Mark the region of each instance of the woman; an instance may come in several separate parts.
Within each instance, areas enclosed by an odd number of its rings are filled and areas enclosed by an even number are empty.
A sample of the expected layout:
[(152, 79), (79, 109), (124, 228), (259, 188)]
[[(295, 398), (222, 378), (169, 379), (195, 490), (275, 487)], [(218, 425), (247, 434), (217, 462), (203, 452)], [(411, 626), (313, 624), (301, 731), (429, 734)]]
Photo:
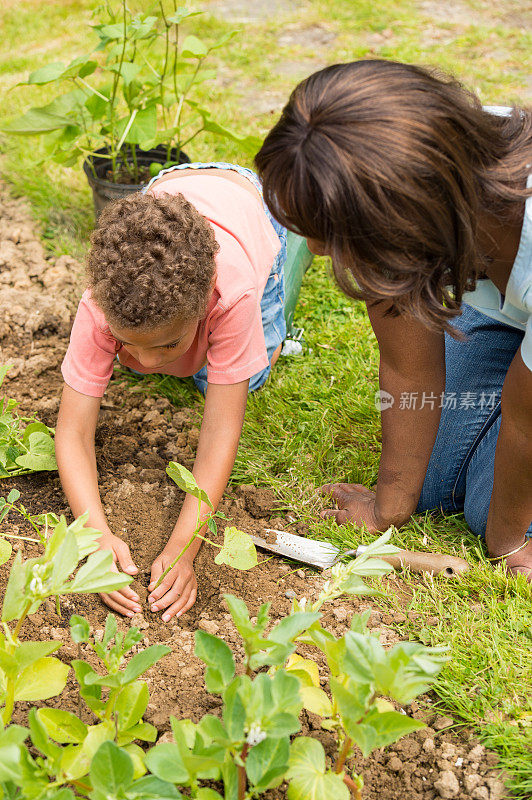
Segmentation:
[(312, 75), (295, 89), (277, 125), (270, 132), (256, 158), (267, 204), (280, 223), (305, 236), (313, 253), (331, 255), (337, 283), (348, 296), (364, 298), (379, 345), (382, 431), (382, 454), (375, 493), (360, 485), (329, 484), (322, 488), (337, 502), (337, 508), (323, 512), (341, 523), (350, 520), (374, 531), (405, 523), (414, 512), (438, 508), (448, 512), (463, 511), (471, 530), (485, 538), (492, 562), (503, 559), (510, 570), (532, 576), (532, 327), (532, 115), (529, 110), (483, 109), (478, 99), (453, 80), (410, 65), (374, 60), (331, 66)]

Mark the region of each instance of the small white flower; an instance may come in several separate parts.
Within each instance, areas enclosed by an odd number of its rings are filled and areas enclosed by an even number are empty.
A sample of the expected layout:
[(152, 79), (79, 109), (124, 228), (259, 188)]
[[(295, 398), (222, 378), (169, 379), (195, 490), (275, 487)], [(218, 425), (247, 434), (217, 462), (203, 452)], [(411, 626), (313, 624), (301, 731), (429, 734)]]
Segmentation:
[(258, 723), (253, 723), (250, 727), (247, 736), (246, 740), (249, 746), (252, 747), (258, 744), (266, 738), (267, 734), (263, 731)]
[(303, 612), (306, 608), (307, 604), (307, 599), (306, 597), (302, 597), (299, 601), (299, 607)]

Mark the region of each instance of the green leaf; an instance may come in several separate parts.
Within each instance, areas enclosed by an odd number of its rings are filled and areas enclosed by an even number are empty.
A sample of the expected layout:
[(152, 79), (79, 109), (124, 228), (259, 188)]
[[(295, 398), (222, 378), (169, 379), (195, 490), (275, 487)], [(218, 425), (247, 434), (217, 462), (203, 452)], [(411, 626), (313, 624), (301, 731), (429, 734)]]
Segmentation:
[(139, 722), (146, 710), (149, 698), (149, 694), (147, 684), (141, 681), (137, 681), (125, 687), (121, 692), (116, 703), (115, 707), (118, 723), (118, 730), (122, 732), (127, 730)]
[(17, 465), (33, 471), (52, 471), (57, 470), (57, 463), (55, 457), (55, 448), (53, 440), (49, 434), (41, 432), (32, 432), (29, 437), (29, 453), (19, 456), (16, 460)]
[(20, 497), (20, 492), (16, 489), (12, 489), (9, 493), (7, 497), (7, 502), (10, 503), (14, 503), (18, 501)]
[(287, 794), (287, 800), (350, 800), (350, 794), (340, 775), (325, 770), (325, 754), (321, 743), (314, 739), (307, 737), (298, 737), (292, 744), (290, 751), (289, 768), (287, 778), (290, 782)]
[(74, 643), (88, 643), (90, 636), (90, 628), (88, 620), (81, 616), (77, 615), (72, 615), (69, 622), (71, 638)]
[[(128, 797), (132, 800), (180, 800), (184, 796), (170, 783), (162, 780), (152, 775), (141, 778), (133, 783), (128, 790)], [(201, 797), (197, 793), (196, 798)]]
[(157, 745), (149, 751), (146, 757), (146, 765), (151, 772), (163, 781), (180, 784), (187, 783), (190, 779), (189, 773), (183, 761), (179, 747), (175, 744), (167, 743)]
[(12, 554), (12, 546), (10, 542), (6, 539), (0, 538), (0, 566), (6, 563), (10, 558)]
[(20, 673), (15, 684), (15, 701), (30, 701), (43, 700), (60, 694), (66, 684), (69, 667), (57, 659), (53, 658), (40, 658)]
[(126, 86), (128, 86), (137, 76), (140, 70), (140, 65), (129, 62), (123, 62), (122, 65), (116, 64), (109, 67), (110, 71), (115, 72), (121, 76)]
[(39, 659), (49, 655), (57, 650), (62, 646), (62, 642), (50, 641), (38, 641), (30, 642), (23, 642), (17, 647), (14, 656), (17, 667), (17, 672), (21, 672)]
[(21, 616), (27, 604), (24, 593), (26, 578), (26, 567), (22, 562), (22, 556), (21, 551), (18, 551), (12, 564), (4, 597), (2, 613), (2, 621), (7, 622), (11, 621)]
[(22, 440), (24, 444), (27, 444), (29, 441), (30, 434), (36, 432), (41, 432), (47, 435), (50, 435), (50, 431), (48, 427), (44, 423), (38, 422), (33, 422), (28, 424), (24, 430)]
[(174, 24), (179, 24), (185, 19), (195, 16), (204, 14), (206, 12), (200, 11), (190, 11), (185, 7), (179, 7), (176, 12), (172, 14), (167, 16), (167, 22)]
[(213, 509), (213, 506), (206, 492), (199, 487), (194, 477), (190, 471), (180, 464), (176, 462), (171, 461), (165, 471), (181, 490), (199, 499)]
[(171, 648), (165, 645), (152, 645), (131, 658), (123, 674), (123, 683), (126, 684), (135, 680), (143, 673), (151, 667), (164, 656), (171, 652)]
[(11, 122), (3, 125), (0, 129), (6, 132), (21, 135), (30, 135), (39, 134), (61, 129), (70, 124), (71, 120), (63, 116), (50, 113), (43, 108), (33, 108)]
[(280, 785), (288, 768), (289, 752), (289, 743), (287, 738), (272, 739), (267, 738), (249, 750), (246, 760), (246, 770), (248, 778), (253, 786), (254, 792), (261, 792)]
[(88, 732), (87, 726), (76, 716), (72, 713), (61, 709), (49, 708), (40, 708), (37, 712), (37, 716), (39, 720), (44, 727), (49, 736), (57, 742), (65, 744), (78, 744), (83, 742)]
[(235, 662), (231, 649), (224, 641), (202, 630), (195, 630), (195, 655), (203, 661), (207, 667), (205, 674), (205, 683), (208, 691), (214, 693), (222, 693), (233, 677), (235, 672)]
[(51, 578), (51, 586), (54, 592), (59, 593), (62, 587), (63, 582), (73, 573), (78, 564), (80, 557), (76, 537), (72, 532), (67, 531), (66, 534), (58, 548), (57, 553), (53, 561), (53, 568)]
[(99, 724), (89, 726), (87, 735), (82, 746), (82, 755), (87, 757), (90, 763), (100, 747), (104, 742), (114, 740), (116, 733), (114, 723), (110, 720), (106, 720)]
[(309, 711), (322, 717), (328, 717), (332, 716), (332, 705), (330, 700), (326, 694), (321, 688), (313, 686), (301, 686), (300, 692), (304, 708)]
[(196, 800), (223, 800), (222, 796), (219, 793), (212, 789), (207, 787), (201, 787), (197, 792), (196, 796)]
[(246, 720), (246, 710), (239, 691), (243, 683), (251, 683), (249, 678), (236, 678), (224, 693), (223, 698), (224, 702), (223, 709), (223, 721), (229, 737), (231, 741), (236, 742), (242, 741), (244, 737), (244, 731)]
[(72, 581), (66, 585), (64, 593), (90, 593), (116, 591), (132, 582), (133, 578), (123, 573), (112, 572), (113, 561), (112, 554), (109, 550), (98, 550), (89, 556), (86, 563), (81, 567)]
[(133, 777), (133, 764), (130, 756), (112, 741), (105, 741), (99, 748), (93, 758), (89, 773), (90, 778), (93, 788), (101, 791), (108, 800), (124, 796), (121, 791), (131, 784)]
[(30, 73), (26, 84), (34, 84), (39, 85), (48, 83), (57, 80), (63, 73), (65, 69), (65, 65), (61, 62), (55, 62), (44, 66)]
[(23, 750), (23, 744), (28, 734), (27, 729), (17, 725), (11, 725), (0, 730), (0, 782), (13, 781), (19, 784), (20, 778), (20, 763), (21, 750)]
[(202, 58), (208, 54), (208, 48), (204, 43), (194, 35), (190, 35), (185, 38), (182, 45), (181, 56), (185, 58)]
[(362, 718), (368, 709), (368, 705), (373, 693), (371, 684), (359, 683), (348, 678), (341, 682), (332, 677), (330, 678), (330, 687), (340, 715), (347, 730), (351, 731), (353, 726)]
[(223, 546), (214, 559), (217, 565), (226, 564), (240, 570), (246, 570), (256, 566), (258, 562), (256, 548), (249, 534), (239, 530), (235, 527), (225, 528), (224, 535), (224, 542)]

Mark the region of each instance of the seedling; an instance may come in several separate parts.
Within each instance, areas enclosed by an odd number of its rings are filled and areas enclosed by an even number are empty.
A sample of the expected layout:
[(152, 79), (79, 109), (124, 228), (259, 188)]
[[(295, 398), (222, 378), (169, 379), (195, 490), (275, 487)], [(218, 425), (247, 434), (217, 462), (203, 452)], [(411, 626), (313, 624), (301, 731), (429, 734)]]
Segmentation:
[[(221, 512), (215, 512), (211, 501), (205, 491), (199, 487), (192, 473), (183, 466), (175, 462), (171, 462), (165, 471), (178, 487), (198, 499), (196, 527), (190, 538), (176, 557), (159, 578), (155, 588), (159, 586), (165, 577), (178, 562), (197, 537), (220, 550), (214, 559), (216, 564), (220, 565), (225, 563), (237, 569), (246, 570), (258, 565), (257, 554), (255, 546), (250, 536), (234, 527), (227, 527), (224, 532), (224, 541), (222, 545), (204, 536), (200, 532), (205, 526), (213, 535), (217, 535), (216, 518), (226, 518)], [(204, 502), (212, 511), (206, 515), (202, 515), (202, 506)]]
[[(34, 417), (23, 417), (18, 415), (15, 410), (19, 404), (16, 400), (8, 398), (4, 395), (0, 400), (0, 478), (12, 477), (39, 471), (52, 471), (57, 470), (53, 438), (54, 430), (39, 421)], [(0, 368), (0, 386), (2, 385), (6, 375), (12, 366), (3, 364)]]

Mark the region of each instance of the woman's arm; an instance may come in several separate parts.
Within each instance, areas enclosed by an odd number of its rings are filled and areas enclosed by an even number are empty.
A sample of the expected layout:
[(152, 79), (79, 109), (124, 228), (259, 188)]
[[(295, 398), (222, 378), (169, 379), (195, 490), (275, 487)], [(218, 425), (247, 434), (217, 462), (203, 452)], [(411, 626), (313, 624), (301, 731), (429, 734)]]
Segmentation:
[(353, 521), (358, 524), (364, 523), (372, 530), (384, 530), (391, 524), (399, 526), (407, 520), (416, 508), (437, 433), (441, 412), (440, 403), (445, 384), (444, 335), (430, 331), (420, 323), (408, 317), (386, 315), (387, 303), (368, 304), (369, 317), (379, 345), (380, 355), (379, 383), (383, 399), (389, 397), (389, 403), (383, 402), (381, 410), (382, 436), (382, 449), (376, 493), (370, 492), (364, 486), (344, 484), (327, 484), (322, 490), (331, 494), (340, 508), (324, 512), (324, 516), (335, 516), (338, 522)]
[[(113, 534), (108, 525), (100, 499), (94, 443), (94, 439), (101, 399), (82, 394), (65, 385), (62, 396), (56, 428), (55, 445), (59, 474), (63, 488), (73, 514), (77, 517), (89, 510), (88, 524), (102, 532), (99, 547), (112, 550), (114, 561), (118, 562), (124, 571), (131, 575), (135, 574), (139, 571), (133, 562), (127, 544)], [(138, 595), (128, 587), (119, 591), (100, 595), (105, 603), (119, 613), (131, 616), (136, 612), (141, 610)]]
[[(235, 460), (246, 408), (249, 379), (236, 384), (228, 385), (208, 384), (204, 411), (193, 474), (198, 484), (207, 494), (216, 509), (226, 488)], [(166, 609), (162, 620), (167, 621), (176, 614), (180, 616), (193, 605), (196, 597), (196, 582), (193, 569), (193, 560), (201, 545), (201, 540), (197, 539), (156, 589), (155, 584), (162, 573), (178, 554), (190, 538), (196, 527), (198, 502), (195, 498), (187, 494), (175, 527), (165, 548), (153, 565), (151, 578), (149, 599), (152, 611)], [(204, 519), (210, 512), (209, 506), (202, 504), (201, 515)]]
[[(494, 481), (486, 532), (486, 542), (491, 556), (499, 556), (512, 551), (525, 543), (525, 534), (532, 521), (532, 374), (523, 361), (519, 350), (511, 364), (505, 379), (502, 394), (502, 420), (495, 453)], [(509, 558), (508, 563), (511, 569), (532, 576), (532, 542), (527, 547)]]

